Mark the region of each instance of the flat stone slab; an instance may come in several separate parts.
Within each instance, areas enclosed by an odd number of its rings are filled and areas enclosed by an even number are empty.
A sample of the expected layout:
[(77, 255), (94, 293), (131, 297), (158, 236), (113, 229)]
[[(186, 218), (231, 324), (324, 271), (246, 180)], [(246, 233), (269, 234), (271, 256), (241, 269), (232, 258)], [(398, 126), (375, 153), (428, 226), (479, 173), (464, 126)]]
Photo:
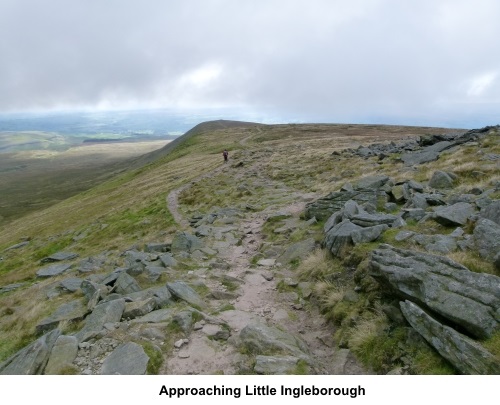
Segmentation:
[(56, 253), (51, 255), (41, 260), (42, 263), (45, 263), (63, 261), (70, 260), (75, 258), (78, 257), (78, 254), (71, 252), (58, 252)]
[(105, 360), (102, 366), (101, 375), (145, 375), (147, 370), (147, 366), (149, 359), (144, 350), (139, 344), (132, 342), (128, 342), (117, 347)]
[(156, 323), (169, 322), (173, 319), (175, 312), (171, 309), (165, 308), (163, 309), (155, 310), (142, 317), (134, 319), (131, 323)]
[(26, 283), (13, 283), (15, 284), (11, 284), (0, 287), (0, 294), (3, 293), (13, 291), (23, 286)]
[(36, 326), (36, 330), (37, 334), (41, 334), (58, 326), (61, 321), (65, 321), (70, 322), (82, 320), (88, 312), (85, 304), (80, 300), (76, 300), (62, 305), (49, 317), (43, 320)]
[(37, 276), (42, 278), (58, 276), (58, 275), (62, 274), (71, 268), (72, 264), (56, 264), (44, 267), (37, 271)]
[(181, 281), (175, 281), (166, 285), (171, 294), (179, 299), (185, 301), (191, 305), (201, 308), (205, 308), (206, 304), (196, 292), (190, 287), (185, 283)]
[(298, 357), (290, 356), (269, 356), (258, 355), (256, 358), (256, 362), (254, 367), (254, 371), (259, 374), (272, 375), (283, 375), (292, 374), (296, 371), (298, 363), (300, 359)]
[(79, 290), (83, 281), (82, 279), (74, 277), (61, 280), (60, 287), (70, 292), (75, 292)]

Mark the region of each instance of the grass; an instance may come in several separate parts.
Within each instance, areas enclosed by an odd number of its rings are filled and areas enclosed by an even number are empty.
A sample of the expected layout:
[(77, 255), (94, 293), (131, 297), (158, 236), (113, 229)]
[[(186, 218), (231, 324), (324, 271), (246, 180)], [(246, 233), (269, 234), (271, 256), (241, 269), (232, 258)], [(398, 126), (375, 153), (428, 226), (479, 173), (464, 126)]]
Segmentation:
[[(416, 172), (403, 172), (396, 157), (385, 159), (380, 166), (377, 160), (332, 155), (332, 151), (361, 144), (410, 138), (426, 133), (449, 133), (449, 129), (361, 125), (320, 125), (310, 124), (249, 127), (200, 127), (168, 154), (158, 154), (156, 160), (147, 161), (143, 167), (113, 173), (106, 171), (109, 177), (99, 179), (98, 185), (86, 184), (86, 191), (43, 209), (38, 209), (0, 228), (0, 286), (20, 281), (28, 281), (28, 285), (20, 290), (0, 295), (0, 361), (35, 339), (34, 326), (60, 304), (71, 299), (71, 295), (61, 296), (49, 302), (44, 291), (53, 280), (32, 285), (41, 258), (61, 250), (77, 251), (81, 258), (109, 251), (114, 255), (145, 241), (168, 241), (180, 226), (176, 224), (164, 201), (171, 191), (186, 184), (191, 184), (180, 196), (179, 209), (186, 217), (195, 212), (208, 213), (215, 207), (235, 207), (254, 206), (256, 211), (270, 212), (298, 202), (296, 192), (314, 193), (318, 197), (338, 189), (347, 182), (355, 182), (358, 177), (373, 174), (387, 174), (397, 181), (408, 179), (428, 181), (435, 170), (454, 171), (459, 176), (455, 192), (465, 192), (472, 186), (490, 187), (499, 178), (495, 163), (478, 160), (475, 147), (467, 147), (452, 154), (444, 154), (438, 161), (419, 166)], [(388, 230), (378, 242), (355, 246), (345, 260), (333, 259), (320, 250), (294, 264), (299, 278), (315, 282), (313, 297), (325, 315), (366, 362), (382, 372), (399, 361), (398, 343), (405, 344), (404, 333), (379, 317), (375, 308), (380, 299), (376, 290), (368, 281), (366, 265), (369, 253), (381, 242), (393, 243), (397, 230)], [(320, 238), (322, 224), (278, 234), (273, 231), (284, 225), (284, 221), (264, 224), (265, 245), (285, 245), (310, 237)], [(433, 353), (422, 350), (409, 354), (416, 372), (428, 373), (440, 367)], [(423, 233), (445, 233), (443, 227), (430, 221), (425, 224), (409, 223), (408, 229)], [(500, 154), (498, 136), (490, 136), (481, 141), (481, 147)], [(483, 263), (467, 255), (456, 260), (478, 270), (484, 268)], [(363, 289), (354, 303), (344, 299), (357, 285)], [(3, 250), (28, 237), (31, 243), (20, 250)], [(220, 153), (226, 147), (230, 152), (230, 164), (223, 167)], [(169, 327), (169, 336), (184, 336), (173, 321)], [(64, 197), (48, 179), (44, 184)], [(253, 266), (262, 257), (259, 252), (252, 260)], [(154, 372), (162, 367), (155, 364), (149, 372)], [(74, 235), (88, 235), (75, 241)], [(484, 344), (496, 346), (495, 339)], [(71, 177), (68, 172), (61, 175), (67, 179)], [(235, 286), (225, 285), (229, 291)], [(483, 173), (478, 180), (476, 172)], [(211, 173), (206, 179), (199, 177)]]

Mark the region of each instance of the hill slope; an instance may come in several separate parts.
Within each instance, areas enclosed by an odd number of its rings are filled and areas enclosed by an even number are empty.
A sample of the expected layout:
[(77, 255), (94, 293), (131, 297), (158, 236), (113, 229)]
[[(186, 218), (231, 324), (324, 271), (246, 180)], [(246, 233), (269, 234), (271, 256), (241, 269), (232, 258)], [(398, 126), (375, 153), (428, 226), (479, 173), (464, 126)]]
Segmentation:
[[(461, 175), (481, 168), (485, 188), (499, 179), (493, 162), (485, 161), (476, 167), (473, 157), (476, 150), (498, 153), (498, 137), (493, 133), (475, 144), (443, 153), (439, 160), (413, 166), (403, 166), (400, 153), (362, 157), (363, 145), (415, 140), (421, 135), (464, 133), (460, 130), (390, 126), (309, 124), (267, 126), (219, 121), (198, 126), (168, 146), (130, 163), (135, 169), (48, 209), (15, 221), (0, 232), (0, 285), (22, 284), (4, 290), (0, 296), (3, 312), (1, 316), (0, 359), (5, 359), (36, 338), (59, 307), (76, 301), (85, 306), (91, 315), (62, 318), (46, 329), (58, 326), (64, 334), (100, 347), (103, 361), (120, 344), (132, 341), (143, 347), (148, 357), (148, 372), (180, 374), (191, 373), (350, 373), (387, 372), (390, 367), (401, 365), (401, 357), (412, 359), (405, 371), (420, 373), (455, 370), (422, 341), (396, 354), (393, 349), (412, 338), (405, 326), (394, 335), (387, 334), (387, 316), (381, 313), (382, 291), (370, 283), (364, 291), (355, 290), (354, 268), (361, 275), (368, 255), (375, 246), (374, 242), (359, 244), (348, 256), (331, 259), (319, 250), (324, 222), (303, 221), (306, 205), (361, 178), (383, 174), (397, 181), (428, 181), (433, 169), (456, 170)], [(128, 305), (123, 322), (116, 321), (116, 328), (81, 337), (97, 302), (104, 305), (119, 288), (113, 275), (122, 268), (141, 285), (135, 296), (136, 305), (160, 307), (164, 318), (148, 330), (141, 322), (131, 324), (125, 319), (140, 318)], [(39, 262), (62, 250), (80, 255), (65, 262), (73, 266), (49, 279), (41, 276), (51, 266)], [(57, 373), (103, 372), (81, 349), (75, 362), (58, 369)], [(202, 301), (182, 295), (174, 281), (188, 282)], [(73, 294), (60, 286), (77, 277), (94, 288), (77, 287)], [(271, 371), (262, 354), (278, 356), (282, 369)], [(395, 360), (368, 357), (366, 353), (380, 354), (372, 345), (394, 355)], [(226, 147), (230, 152), (230, 163), (224, 166), (220, 152)], [(250, 338), (268, 333), (274, 336), (272, 343)], [(466, 191), (472, 182), (467, 176), (455, 191)], [(353, 327), (365, 326), (374, 332), (354, 333)], [(392, 241), (396, 233), (387, 231), (382, 241)], [(251, 319), (260, 321), (261, 329), (249, 328)], [(373, 340), (360, 342), (353, 337), (367, 335)], [(352, 352), (335, 349), (336, 345), (351, 347)], [(466, 253), (455, 260), (471, 261)], [(352, 152), (331, 155), (350, 147)], [(280, 326), (283, 336), (272, 328)], [(293, 358), (288, 364), (283, 354)], [(126, 289), (119, 294), (134, 294)], [(178, 343), (186, 337), (189, 343)]]

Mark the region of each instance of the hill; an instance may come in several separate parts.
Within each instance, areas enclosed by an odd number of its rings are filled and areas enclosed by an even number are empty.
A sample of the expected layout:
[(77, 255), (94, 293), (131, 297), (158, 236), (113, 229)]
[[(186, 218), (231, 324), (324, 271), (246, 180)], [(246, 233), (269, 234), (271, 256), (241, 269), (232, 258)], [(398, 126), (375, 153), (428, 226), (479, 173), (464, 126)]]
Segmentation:
[[(271, 125), (219, 121), (201, 124), (165, 147), (129, 162), (131, 169), (91, 189), (48, 208), (15, 220), (0, 231), (0, 300), (1, 306), (0, 373), (70, 373), (253, 374), (345, 374), (398, 372), (407, 374), (472, 373), (494, 374), (498, 363), (498, 320), (488, 314), (491, 309), (470, 316), (488, 320), (486, 329), (474, 325), (406, 289), (403, 294), (385, 271), (387, 263), (394, 267), (406, 260), (415, 264), (436, 261), (444, 273), (450, 267), (467, 276), (466, 285), (471, 288), (477, 277), (496, 288), (498, 276), (495, 239), (498, 198), (498, 127), (474, 131), (452, 129), (367, 125)], [(488, 352), (486, 364), (464, 370), (432, 345), (426, 328), (413, 322), (412, 313), (430, 313), (429, 325), (436, 321), (455, 339), (463, 337), (476, 349)], [(41, 339), (49, 349), (45, 358), (30, 344)], [(419, 265), (421, 279), (436, 280), (425, 265)], [(477, 307), (478, 294), (468, 292), (468, 309)], [(446, 280), (439, 279), (431, 290), (447, 290)], [(223, 164), (221, 150), (229, 149), (230, 163)], [(64, 343), (71, 347), (70, 354), (56, 355)], [(488, 304), (494, 309), (497, 303), (493, 297)], [(127, 362), (128, 355), (141, 361)], [(408, 283), (419, 286), (409, 275)]]

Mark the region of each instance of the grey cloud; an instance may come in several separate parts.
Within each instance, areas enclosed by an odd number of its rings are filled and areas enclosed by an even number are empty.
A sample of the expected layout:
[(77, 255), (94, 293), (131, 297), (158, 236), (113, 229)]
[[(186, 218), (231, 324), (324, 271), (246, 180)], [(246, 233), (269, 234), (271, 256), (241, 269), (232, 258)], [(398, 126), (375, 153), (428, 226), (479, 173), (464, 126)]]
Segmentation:
[(431, 1), (405, 2), (386, 0), (231, 1), (227, 0), (179, 1), (144, 0), (140, 2), (121, 1), (69, 0), (3, 0), (0, 6), (0, 110), (90, 106), (183, 106), (244, 105), (257, 109), (276, 109), (286, 115), (306, 119), (320, 117), (336, 121), (364, 121), (378, 117), (383, 120), (411, 119), (439, 123), (439, 115), (446, 111), (446, 120), (458, 123), (467, 109), (490, 119), (500, 103), (499, 3), (494, 0)]

